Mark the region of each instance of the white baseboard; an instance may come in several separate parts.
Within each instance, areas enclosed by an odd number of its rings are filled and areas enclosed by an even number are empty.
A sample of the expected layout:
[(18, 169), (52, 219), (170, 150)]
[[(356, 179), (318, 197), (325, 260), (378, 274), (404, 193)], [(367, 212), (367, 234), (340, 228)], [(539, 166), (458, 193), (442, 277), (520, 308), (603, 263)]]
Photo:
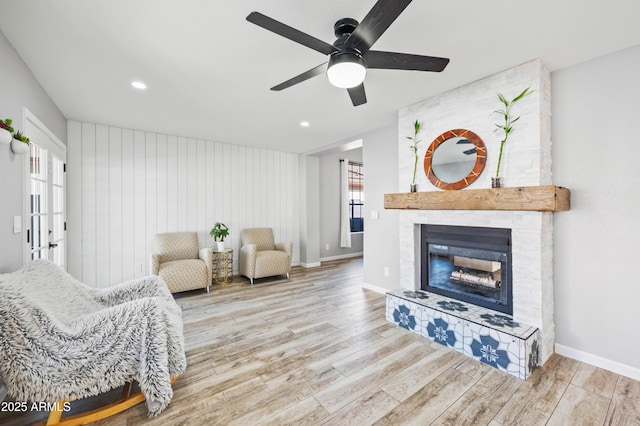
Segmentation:
[(321, 262), (311, 262), (309, 263), (299, 262), (299, 266), (300, 266), (304, 268), (312, 268), (321, 266)]
[(365, 283), (363, 283), (361, 288), (365, 289), (384, 295), (389, 291), (388, 289), (381, 287)]
[(364, 253), (360, 252), (356, 252), (358, 253), (352, 253), (341, 255), (326, 257), (320, 259), (321, 262), (345, 259), (358, 257), (362, 257)]
[(628, 377), (635, 380), (640, 380), (640, 369), (623, 364), (585, 352), (556, 343), (555, 346), (555, 352), (560, 355), (604, 369), (620, 375)]

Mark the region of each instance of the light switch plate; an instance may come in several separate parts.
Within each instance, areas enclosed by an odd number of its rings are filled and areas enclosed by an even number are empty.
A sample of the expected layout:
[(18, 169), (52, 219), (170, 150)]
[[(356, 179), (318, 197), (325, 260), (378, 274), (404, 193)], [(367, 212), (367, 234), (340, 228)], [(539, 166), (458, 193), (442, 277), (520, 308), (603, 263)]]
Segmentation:
[(14, 234), (18, 234), (18, 233), (22, 232), (22, 220), (21, 216), (14, 216), (13, 221), (13, 230)]
[(376, 210), (371, 210), (371, 219), (377, 220), (379, 217), (379, 212)]

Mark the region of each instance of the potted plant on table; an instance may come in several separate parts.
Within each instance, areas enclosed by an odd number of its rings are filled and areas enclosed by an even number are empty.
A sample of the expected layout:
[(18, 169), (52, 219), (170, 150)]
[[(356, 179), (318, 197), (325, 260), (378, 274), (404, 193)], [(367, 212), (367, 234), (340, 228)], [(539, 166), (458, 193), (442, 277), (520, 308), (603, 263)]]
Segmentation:
[(11, 147), (12, 151), (16, 154), (26, 154), (29, 150), (29, 144), (30, 142), (28, 138), (19, 131), (13, 135), (11, 143)]
[(494, 113), (502, 116), (505, 122), (495, 124), (496, 128), (495, 131), (502, 131), (504, 134), (500, 144), (500, 148), (496, 173), (495, 177), (492, 177), (492, 188), (497, 188), (502, 187), (502, 177), (500, 177), (500, 171), (504, 145), (507, 141), (513, 129), (513, 125), (520, 117), (513, 118), (511, 114), (511, 109), (514, 104), (532, 92), (529, 86), (518, 95), (510, 101), (505, 98), (506, 97), (499, 92), (497, 95), (501, 103), (504, 104), (504, 109), (494, 111)]
[(224, 240), (229, 234), (229, 228), (224, 224), (218, 221), (211, 230), (210, 235), (216, 243), (216, 251), (224, 251)]
[(6, 118), (8, 119), (0, 120), (0, 144), (10, 144), (14, 130), (12, 126), (12, 119)]

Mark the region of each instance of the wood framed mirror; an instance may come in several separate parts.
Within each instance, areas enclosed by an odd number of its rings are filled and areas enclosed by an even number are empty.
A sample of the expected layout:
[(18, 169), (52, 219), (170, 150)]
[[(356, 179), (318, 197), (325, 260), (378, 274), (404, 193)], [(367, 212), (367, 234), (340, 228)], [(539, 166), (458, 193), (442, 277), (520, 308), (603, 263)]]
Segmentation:
[(475, 181), (484, 169), (486, 161), (486, 148), (481, 138), (472, 131), (464, 129), (453, 129), (445, 132), (435, 138), (427, 150), (424, 159), (424, 170), (430, 182), (438, 188), (445, 190), (458, 190), (466, 187)]

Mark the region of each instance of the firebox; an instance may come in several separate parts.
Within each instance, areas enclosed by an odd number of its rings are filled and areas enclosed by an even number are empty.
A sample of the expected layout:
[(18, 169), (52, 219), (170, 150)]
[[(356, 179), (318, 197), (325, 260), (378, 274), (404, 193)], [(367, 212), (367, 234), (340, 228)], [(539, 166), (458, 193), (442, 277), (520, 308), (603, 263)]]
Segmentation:
[(502, 228), (436, 225), (422, 224), (421, 229), (421, 289), (448, 297), (467, 302), (507, 314), (513, 314), (511, 254), (511, 230)]

